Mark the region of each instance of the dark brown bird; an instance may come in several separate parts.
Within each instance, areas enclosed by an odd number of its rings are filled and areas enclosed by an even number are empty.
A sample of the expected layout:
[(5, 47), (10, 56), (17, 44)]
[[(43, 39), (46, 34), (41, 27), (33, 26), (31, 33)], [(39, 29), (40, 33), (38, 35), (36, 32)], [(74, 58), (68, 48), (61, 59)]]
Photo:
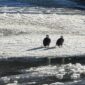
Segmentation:
[(57, 46), (62, 47), (63, 43), (64, 43), (64, 39), (62, 35), (57, 41), (56, 44)]
[(49, 35), (46, 35), (46, 36), (43, 41), (43, 45), (46, 47), (49, 47), (51, 40), (49, 37)]

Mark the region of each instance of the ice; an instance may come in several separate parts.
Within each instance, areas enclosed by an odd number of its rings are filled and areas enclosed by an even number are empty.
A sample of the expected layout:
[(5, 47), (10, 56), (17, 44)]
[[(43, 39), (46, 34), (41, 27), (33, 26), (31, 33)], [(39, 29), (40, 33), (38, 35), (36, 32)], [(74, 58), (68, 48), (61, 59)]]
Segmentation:
[[(66, 15), (50, 14), (46, 15), (46, 14), (12, 14), (8, 14), (7, 12), (6, 16), (3, 16), (3, 14), (0, 14), (0, 45), (1, 43), (0, 52), (1, 58), (14, 57), (12, 56), (17, 57), (25, 56), (38, 57), (44, 57), (49, 56), (50, 59), (50, 57), (61, 56), (67, 56), (65, 57), (72, 55), (84, 55), (85, 53), (85, 44), (84, 46), (85, 38), (85, 31), (84, 26), (85, 28), (84, 20), (85, 16), (81, 15)], [(43, 43), (42, 45), (43, 38), (47, 35), (45, 34), (49, 34), (49, 35), (52, 40), (50, 41), (52, 41), (50, 45), (49, 49), (47, 49), (43, 48)], [(62, 48), (55, 47), (56, 40), (61, 36), (62, 35), (63, 35), (65, 40), (64, 44)]]
[(9, 83), (5, 85), (18, 85), (16, 80), (15, 82), (14, 80), (14, 83)]
[(58, 82), (50, 84), (51, 85), (64, 85), (64, 83)]
[[(39, 67), (39, 68), (35, 69), (35, 74), (36, 72), (39, 72), (39, 73), (44, 75), (45, 74), (45, 75), (56, 75), (57, 78), (59, 78), (59, 79), (63, 79), (63, 77), (66, 77), (66, 75), (69, 75), (69, 77), (71, 77), (72, 79), (77, 79), (80, 78), (80, 75), (83, 73), (84, 73), (84, 70), (85, 69), (84, 66), (81, 65), (80, 67), (77, 67), (76, 64), (74, 65), (72, 64), (69, 68), (68, 66), (71, 64), (63, 65), (63, 67), (61, 66), (60, 67), (56, 67), (56, 66), (49, 66), (48, 67), (46, 66), (47, 67), (43, 66), (43, 67)], [(79, 69), (80, 68), (80, 70)], [(67, 69), (68, 69), (68, 70)], [(39, 75), (39, 74), (38, 74)], [(64, 76), (65, 75), (65, 76)]]
[[(85, 84), (84, 82), (81, 81), (83, 81), (82, 76), (82, 74), (85, 74), (85, 65), (82, 65), (78, 63), (77, 64), (73, 64), (69, 63), (69, 64), (62, 65), (58, 65), (52, 66), (53, 65), (48, 66), (44, 66), (34, 67), (30, 68), (30, 69), (23, 69), (23, 72), (24, 74), (15, 75), (13, 76), (14, 75), (2, 77), (0, 79), (0, 83), (2, 80), (4, 84), (5, 83), (7, 85), (24, 85), (29, 84), (27, 85), (34, 84), (38, 84), (45, 85), (43, 84), (52, 85), (77, 85), (77, 84), (79, 85), (79, 83), (83, 83)], [(81, 71), (82, 69), (82, 72), (81, 72), (78, 70), (76, 69), (79, 69), (79, 67)], [(83, 75), (83, 78), (85, 78), (85, 75)], [(31, 69), (32, 69), (32, 71), (30, 70)], [(50, 82), (49, 84), (47, 83)], [(74, 68), (74, 72), (73, 70)]]
[(73, 79), (77, 79), (80, 78), (80, 74), (74, 74), (70, 77)]
[(2, 78), (5, 82), (6, 83), (11, 79), (9, 78), (6, 77)]

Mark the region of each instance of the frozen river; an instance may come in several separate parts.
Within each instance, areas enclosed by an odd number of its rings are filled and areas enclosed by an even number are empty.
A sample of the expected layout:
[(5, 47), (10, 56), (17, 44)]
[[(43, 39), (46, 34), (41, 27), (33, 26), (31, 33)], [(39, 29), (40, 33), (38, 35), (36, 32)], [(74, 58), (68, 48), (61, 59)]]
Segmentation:
[[(75, 61), (77, 63), (72, 64), (71, 59), (67, 59), (66, 65), (65, 63), (57, 64), (51, 64), (49, 60), (48, 59), (58, 57), (56, 58), (66, 57), (66, 58), (70, 56), (72, 57), (74, 56), (83, 57), (84, 59), (85, 53), (85, 15), (85, 11), (83, 10), (64, 8), (54, 8), (34, 7), (14, 7), (5, 5), (0, 7), (0, 13), (1, 11), (0, 18), (0, 85), (84, 85), (85, 83), (84, 78), (85, 80), (85, 64), (81, 64), (85, 61), (83, 59), (80, 64), (79, 62), (80, 58)], [(43, 39), (46, 35), (48, 33), (52, 41), (50, 45), (49, 49), (44, 48), (42, 44)], [(62, 35), (63, 35), (65, 40), (64, 44), (62, 48), (55, 47), (56, 40), (61, 36)], [(38, 59), (40, 61), (37, 63)], [(46, 61), (47, 58), (47, 62)]]

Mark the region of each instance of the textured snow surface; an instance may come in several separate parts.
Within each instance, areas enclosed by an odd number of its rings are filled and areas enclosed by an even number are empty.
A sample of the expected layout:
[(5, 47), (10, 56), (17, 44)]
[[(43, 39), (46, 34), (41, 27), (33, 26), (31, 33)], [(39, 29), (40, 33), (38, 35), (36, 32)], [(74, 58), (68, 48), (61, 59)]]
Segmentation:
[[(0, 54), (1, 58), (10, 57), (19, 57), (28, 56), (44, 57), (48, 56), (52, 57), (59, 56), (78, 55), (83, 55), (85, 52), (85, 20), (85, 16), (83, 15), (65, 15), (51, 14), (45, 15), (47, 14), (18, 14), (20, 13), (14, 14), (9, 14), (3, 13), (5, 14), (0, 14), (0, 48)], [(49, 35), (51, 39), (51, 43), (49, 49), (45, 48), (43, 48), (43, 43), (42, 45), (43, 38), (47, 35), (45, 34), (49, 34)], [(62, 48), (55, 47), (56, 40), (61, 36), (62, 35), (63, 35), (65, 40), (64, 44)]]

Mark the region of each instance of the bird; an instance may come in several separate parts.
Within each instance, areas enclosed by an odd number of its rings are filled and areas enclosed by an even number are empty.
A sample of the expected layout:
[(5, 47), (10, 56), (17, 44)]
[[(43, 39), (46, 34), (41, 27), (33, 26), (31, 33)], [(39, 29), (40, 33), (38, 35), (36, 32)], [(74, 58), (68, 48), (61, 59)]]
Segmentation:
[(60, 47), (62, 47), (63, 43), (64, 43), (64, 39), (62, 35), (56, 42), (56, 45)]
[(50, 40), (49, 35), (45, 35), (47, 36), (43, 39), (43, 43), (44, 47), (49, 47), (49, 46), (51, 42), (51, 38)]

